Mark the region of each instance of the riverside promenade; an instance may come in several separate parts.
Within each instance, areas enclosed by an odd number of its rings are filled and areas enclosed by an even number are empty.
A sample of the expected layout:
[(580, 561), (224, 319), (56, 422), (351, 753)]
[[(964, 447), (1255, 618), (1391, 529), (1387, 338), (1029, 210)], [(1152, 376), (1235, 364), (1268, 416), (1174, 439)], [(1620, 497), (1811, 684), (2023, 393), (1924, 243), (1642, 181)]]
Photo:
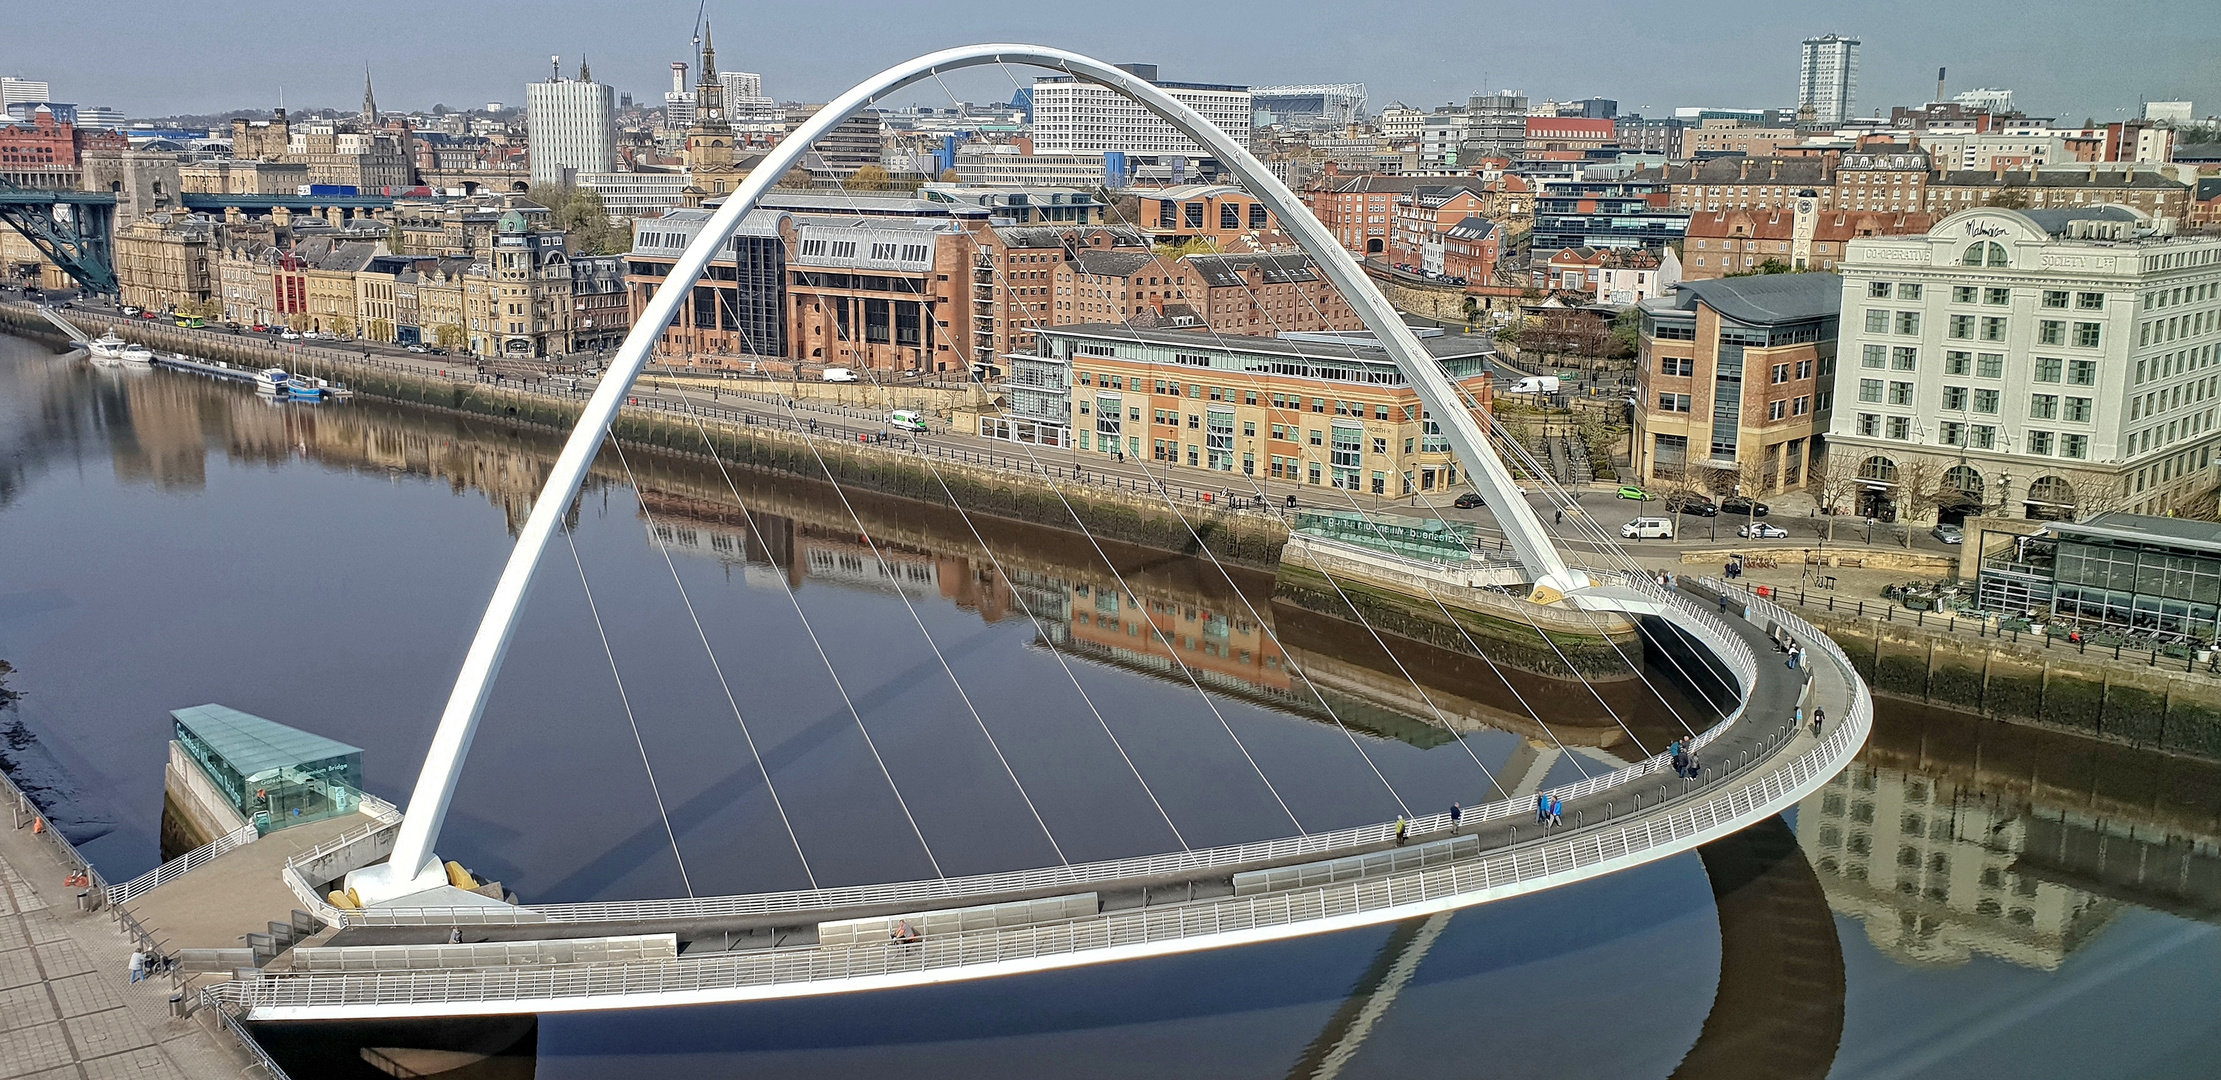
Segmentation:
[(66, 882), (78, 867), (50, 836), (34, 834), (29, 810), (10, 784), (0, 777), (0, 1080), (116, 1080), (234, 1080), (249, 1076), (265, 1080), (266, 1072), (251, 1052), (226, 1031), (212, 1009), (198, 1007), (190, 1017), (173, 1016), (170, 997), (175, 990), (167, 978), (153, 977), (133, 985), (128, 974), (132, 938), (107, 911), (80, 911), (77, 887)]

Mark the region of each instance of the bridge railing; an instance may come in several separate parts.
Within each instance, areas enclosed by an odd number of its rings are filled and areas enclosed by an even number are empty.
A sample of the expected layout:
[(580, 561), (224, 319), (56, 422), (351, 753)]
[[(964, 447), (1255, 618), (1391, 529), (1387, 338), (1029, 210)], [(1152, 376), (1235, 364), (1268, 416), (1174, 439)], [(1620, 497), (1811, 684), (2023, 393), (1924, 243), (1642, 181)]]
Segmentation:
[(251, 822), (185, 854), (169, 860), (155, 869), (125, 883), (108, 885), (104, 891), (106, 903), (112, 906), (124, 903), (203, 865), (222, 855), (256, 840), (261, 834)]
[[(1214, 848), (954, 878), (742, 895), (493, 907), (338, 909), (314, 893), (318, 873), (306, 869), (323, 850), (292, 859), (287, 882), (318, 917), (342, 926), (479, 925), (536, 922), (612, 922), (745, 917), (887, 905), (928, 906), (956, 898), (993, 894), (1069, 891), (1100, 882), (1186, 875), (1252, 864), (1288, 861), (1394, 841), (1397, 823), (1385, 822), (1332, 831)], [(1637, 576), (1626, 583), (1672, 609), (1675, 623), (1715, 652), (1739, 684), (1738, 700), (1721, 721), (1691, 739), (1693, 747), (1705, 747), (1744, 717), (1747, 701), (1757, 679), (1756, 658), (1748, 644), (1719, 617), (1687, 598)], [(1569, 802), (1671, 771), (1670, 756), (1660, 754), (1607, 773), (1543, 792)], [(1532, 813), (1531, 797), (1490, 802), (1463, 812), (1461, 822), (1468, 825)], [(1407, 835), (1415, 837), (1451, 831), (1447, 812), (1411, 818)], [(325, 849), (356, 843), (361, 862), (338, 867), (340, 873), (375, 860), (380, 854), (365, 836), (332, 841)]]
[(1596, 828), (1435, 868), (1280, 892), (1105, 913), (1065, 922), (934, 935), (919, 941), (797, 947), (641, 964), (551, 966), (527, 969), (395, 972), (361, 976), (291, 975), (229, 984), (221, 990), (226, 999), (249, 1009), (343, 1009), (398, 1005), (468, 1013), (472, 1002), (541, 1008), (581, 999), (662, 996), (666, 1003), (716, 996), (745, 997), (747, 989), (872, 979), (915, 983), (923, 973), (993, 964), (1023, 964), (1033, 969), (1089, 962), (1084, 953), (1117, 950), (1129, 956), (1183, 951), (1180, 942), (1200, 938), (1264, 940), (1296, 936), (1300, 924), (1337, 920), (1351, 926), (1462, 906), (1612, 872), (1714, 839), (1786, 809), (1824, 784), (1863, 746), (1872, 724), (1871, 698), (1841, 652), (1816, 641), (1816, 651), (1837, 668), (1849, 690), (1849, 704), (1835, 731), (1778, 769), (1739, 771), (1701, 801), (1620, 825)]

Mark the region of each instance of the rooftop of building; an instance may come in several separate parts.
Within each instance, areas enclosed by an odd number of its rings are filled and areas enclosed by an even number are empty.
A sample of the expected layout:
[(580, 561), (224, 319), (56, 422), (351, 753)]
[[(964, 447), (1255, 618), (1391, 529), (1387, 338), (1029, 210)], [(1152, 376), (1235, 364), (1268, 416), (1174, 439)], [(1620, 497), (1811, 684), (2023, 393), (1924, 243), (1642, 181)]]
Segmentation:
[(1229, 195), (1246, 195), (1243, 189), (1233, 185), (1209, 183), (1189, 183), (1153, 190), (1143, 189), (1135, 192), (1141, 199), (1180, 200), (1214, 198)]
[(1757, 326), (1804, 321), (1838, 315), (1841, 305), (1841, 277), (1833, 273), (1799, 272), (1680, 282), (1672, 296), (1642, 302), (1642, 307), (1653, 314), (1693, 310), (1699, 302), (1741, 324)]
[(276, 769), (362, 753), (360, 748), (214, 703), (171, 711), (174, 721), (212, 749), (244, 777), (252, 777)]
[(2110, 510), (2083, 522), (2055, 522), (2046, 527), (2057, 537), (2107, 542), (2164, 546), (2191, 550), (2206, 554), (2221, 555), (2221, 523), (2181, 518), (2139, 515)]
[(1316, 266), (1307, 255), (1224, 254), (1220, 255), (1191, 255), (1181, 260), (1202, 275), (1207, 286), (1217, 287), (1242, 285), (1246, 273), (1252, 268), (1260, 269), (1264, 283), (1277, 284), (1318, 280), (1319, 274)]
[[(1339, 343), (1320, 340), (1290, 340), (1282, 338), (1220, 333), (1202, 325), (1192, 329), (1139, 327), (1116, 323), (1085, 323), (1035, 329), (1036, 335), (1075, 337), (1149, 344), (1212, 348), (1276, 356), (1332, 360), (1354, 360), (1391, 363), (1387, 352), (1372, 340), (1354, 338)], [(1418, 339), (1436, 360), (1478, 357), (1494, 353), (1486, 338), (1461, 335), (1442, 334)]]

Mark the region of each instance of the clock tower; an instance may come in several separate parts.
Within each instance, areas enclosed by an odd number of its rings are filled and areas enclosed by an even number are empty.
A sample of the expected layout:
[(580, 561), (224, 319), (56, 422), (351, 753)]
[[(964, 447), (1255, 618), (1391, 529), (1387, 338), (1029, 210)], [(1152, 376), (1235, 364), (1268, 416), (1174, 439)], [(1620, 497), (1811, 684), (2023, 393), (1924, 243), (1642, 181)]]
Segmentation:
[(727, 116), (723, 86), (717, 75), (712, 29), (705, 23), (699, 82), (696, 89), (695, 117), (686, 137), (685, 158), (693, 186), (713, 197), (729, 193), (748, 172), (736, 166), (735, 137)]

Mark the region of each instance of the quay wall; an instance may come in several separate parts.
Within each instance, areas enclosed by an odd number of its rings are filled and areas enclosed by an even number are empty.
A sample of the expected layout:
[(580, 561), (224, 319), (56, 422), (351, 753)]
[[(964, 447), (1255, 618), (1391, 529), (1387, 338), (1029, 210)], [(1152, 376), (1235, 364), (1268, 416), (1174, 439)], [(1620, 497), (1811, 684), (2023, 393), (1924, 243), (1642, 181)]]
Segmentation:
[[(1230, 511), (1204, 502), (1172, 512), (1157, 493), (1051, 480), (1047, 475), (941, 458), (928, 459), (890, 445), (864, 444), (792, 431), (768, 424), (744, 424), (635, 403), (622, 409), (614, 429), (625, 443), (693, 460), (710, 461), (704, 434), (723, 464), (824, 480), (828, 472), (842, 485), (943, 505), (959, 500), (968, 510), (1054, 526), (1067, 524), (1075, 513), (1096, 536), (1184, 554), (1199, 554), (1198, 535), (1219, 557), (1265, 568), (1275, 565), (1288, 533), (1279, 519), (1267, 513)], [(341, 382), (363, 397), (565, 431), (574, 425), (584, 404), (579, 396), (481, 382), (475, 373), (406, 364), (264, 338), (190, 331), (149, 322), (117, 328), (154, 349), (256, 367), (276, 366)], [(0, 303), (0, 326), (34, 337), (60, 338), (29, 304)], [(73, 324), (95, 335), (118, 323), (115, 319), (61, 311)]]
[(2080, 648), (2061, 639), (2032, 635), (2000, 636), (1971, 629), (1972, 623), (1937, 625), (1901, 610), (1860, 615), (1810, 605), (1792, 607), (1838, 644), (1877, 694), (1970, 712), (2011, 723), (2061, 731), (2122, 744), (2221, 762), (2221, 681), (2200, 664), (2156, 654)]

